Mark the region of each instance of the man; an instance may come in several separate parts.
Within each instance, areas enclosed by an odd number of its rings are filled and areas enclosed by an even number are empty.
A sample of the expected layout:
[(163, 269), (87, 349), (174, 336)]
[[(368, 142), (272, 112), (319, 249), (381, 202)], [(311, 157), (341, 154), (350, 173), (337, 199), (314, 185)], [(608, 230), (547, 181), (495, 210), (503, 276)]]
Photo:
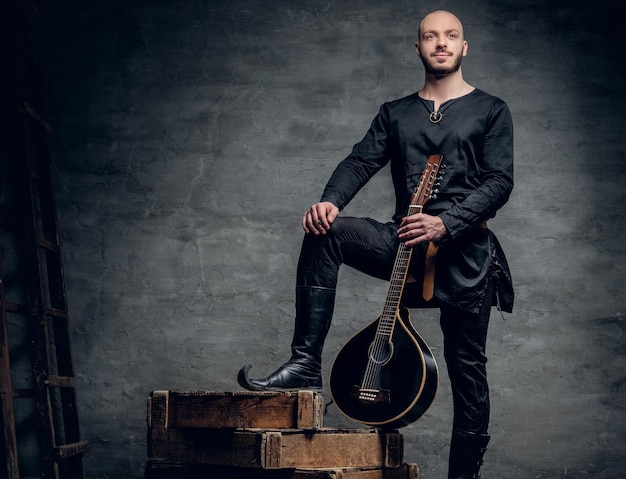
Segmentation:
[[(439, 307), (444, 343), (444, 354), (453, 392), (454, 413), (448, 479), (477, 478), (488, 441), (489, 397), (486, 373), (485, 344), (491, 306), (498, 303), (500, 310), (511, 312), (513, 300), (510, 276), (504, 255), (494, 235), (486, 228), (486, 222), (506, 203), (513, 188), (513, 131), (509, 109), (503, 101), (471, 86), (463, 78), (461, 64), (468, 50), (461, 21), (449, 11), (435, 11), (424, 18), (420, 25), (416, 51), (425, 68), (425, 83), (417, 93), (383, 105), (362, 141), (355, 145), (351, 154), (338, 165), (326, 186), (320, 202), (311, 206), (302, 219), (305, 235), (297, 272), (295, 327), (291, 359), (264, 379), (249, 379), (247, 365), (239, 373), (239, 383), (250, 390), (273, 390), (321, 387), (321, 356), (323, 344), (331, 322), (339, 266), (344, 263), (375, 277), (386, 279), (390, 277), (400, 241), (414, 249), (402, 303), (410, 307)], [(367, 181), (390, 161), (397, 207), (392, 222), (384, 224), (368, 218), (340, 217), (339, 213)], [(423, 213), (407, 216), (409, 200), (428, 158), (431, 154), (441, 154), (446, 168), (438, 196), (427, 203)], [(430, 243), (437, 246), (434, 298), (423, 298), (421, 288), (426, 250)]]

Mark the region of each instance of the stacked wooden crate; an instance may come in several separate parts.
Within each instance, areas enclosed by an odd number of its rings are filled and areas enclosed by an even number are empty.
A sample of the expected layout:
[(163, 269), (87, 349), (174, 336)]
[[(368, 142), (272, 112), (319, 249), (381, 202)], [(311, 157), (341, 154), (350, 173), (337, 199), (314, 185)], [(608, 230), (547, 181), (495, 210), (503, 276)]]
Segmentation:
[(314, 391), (303, 390), (292, 392), (223, 392), (153, 391), (148, 399), (148, 455), (150, 459), (146, 466), (145, 479), (418, 479), (418, 469), (416, 464), (403, 464), (403, 439), (399, 431), (385, 431), (377, 429), (340, 429), (323, 426), (325, 404), (322, 395)]

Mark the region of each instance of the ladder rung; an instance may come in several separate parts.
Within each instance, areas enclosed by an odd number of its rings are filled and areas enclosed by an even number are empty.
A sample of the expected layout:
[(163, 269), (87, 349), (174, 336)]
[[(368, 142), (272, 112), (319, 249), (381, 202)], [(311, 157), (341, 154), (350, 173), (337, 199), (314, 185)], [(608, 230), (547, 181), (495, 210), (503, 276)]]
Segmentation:
[(48, 122), (47, 122), (32, 108), (28, 102), (24, 102), (24, 111), (29, 114), (29, 116), (39, 123), (50, 133), (51, 133), (52, 129)]
[(74, 456), (88, 452), (90, 448), (90, 445), (88, 441), (80, 441), (78, 442), (59, 446), (55, 447), (55, 456), (58, 458), (66, 458)]
[(53, 252), (58, 254), (60, 250), (58, 246), (58, 245), (55, 244), (45, 239), (39, 237), (38, 242), (39, 246)]
[[(29, 311), (27, 307), (13, 302), (4, 301), (5, 311), (18, 314), (25, 315), (29, 315)], [(46, 310), (46, 315), (58, 319), (68, 320), (69, 318), (67, 312), (59, 309), (47, 307)]]
[[(61, 376), (51, 375), (45, 382), (46, 387), (75, 388), (76, 384), (75, 378), (70, 376)], [(31, 398), (35, 397), (35, 389), (31, 388), (13, 388), (13, 397), (18, 398)]]
[(47, 379), (46, 384), (51, 387), (70, 388), (75, 388), (75, 378), (68, 376), (60, 376), (52, 375)]
[(13, 391), (13, 397), (16, 398), (34, 398), (35, 396), (35, 390), (31, 388), (14, 388)]
[(4, 303), (5, 311), (13, 313), (15, 313), (23, 315), (29, 315), (30, 313), (29, 309), (26, 306), (9, 301), (5, 301)]
[[(44, 381), (46, 387), (75, 388), (76, 384), (75, 378), (70, 376), (62, 376), (52, 375)], [(13, 388), (13, 397), (20, 398), (30, 398), (35, 397), (35, 389), (31, 388)]]
[(59, 319), (68, 320), (69, 318), (67, 312), (58, 309), (52, 308), (46, 308), (46, 314), (51, 317)]

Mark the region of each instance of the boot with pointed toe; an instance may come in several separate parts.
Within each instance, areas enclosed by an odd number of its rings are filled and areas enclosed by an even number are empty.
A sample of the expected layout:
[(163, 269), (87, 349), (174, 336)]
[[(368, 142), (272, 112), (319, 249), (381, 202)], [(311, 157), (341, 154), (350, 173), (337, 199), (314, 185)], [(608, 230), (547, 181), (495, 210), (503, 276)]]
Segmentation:
[(296, 291), (296, 310), (294, 334), (291, 346), (292, 355), (288, 361), (267, 377), (259, 379), (253, 379), (248, 376), (251, 366), (247, 365), (241, 368), (238, 375), (238, 381), (241, 386), (249, 390), (257, 391), (303, 389), (318, 389), (322, 388), (321, 365), (321, 359), (324, 342), (331, 324), (335, 298), (335, 289), (320, 287), (297, 286)]

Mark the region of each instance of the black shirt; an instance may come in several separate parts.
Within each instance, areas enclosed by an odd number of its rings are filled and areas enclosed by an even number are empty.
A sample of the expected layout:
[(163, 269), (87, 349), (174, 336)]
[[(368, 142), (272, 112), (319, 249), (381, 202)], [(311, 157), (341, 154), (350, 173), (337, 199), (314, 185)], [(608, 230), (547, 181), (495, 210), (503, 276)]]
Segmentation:
[[(471, 311), (477, 311), (484, 298), (486, 279), (491, 263), (492, 242), (488, 233), (480, 228), (481, 223), (490, 218), (506, 203), (513, 188), (513, 126), (510, 112), (505, 102), (476, 88), (466, 95), (443, 103), (438, 111), (443, 115), (440, 122), (432, 123), (428, 118), (433, 109), (433, 102), (420, 98), (417, 93), (382, 105), (364, 138), (354, 146), (351, 154), (337, 166), (324, 190), (321, 201), (330, 201), (342, 210), (372, 176), (390, 161), (396, 204), (393, 222), (398, 225), (407, 212), (411, 194), (420, 177), (429, 155), (442, 154), (445, 173), (437, 197), (426, 204), (423, 212), (441, 217), (448, 232), (441, 244), (437, 259), (437, 272), (435, 278), (435, 297)], [(500, 260), (506, 265), (505, 257)]]

